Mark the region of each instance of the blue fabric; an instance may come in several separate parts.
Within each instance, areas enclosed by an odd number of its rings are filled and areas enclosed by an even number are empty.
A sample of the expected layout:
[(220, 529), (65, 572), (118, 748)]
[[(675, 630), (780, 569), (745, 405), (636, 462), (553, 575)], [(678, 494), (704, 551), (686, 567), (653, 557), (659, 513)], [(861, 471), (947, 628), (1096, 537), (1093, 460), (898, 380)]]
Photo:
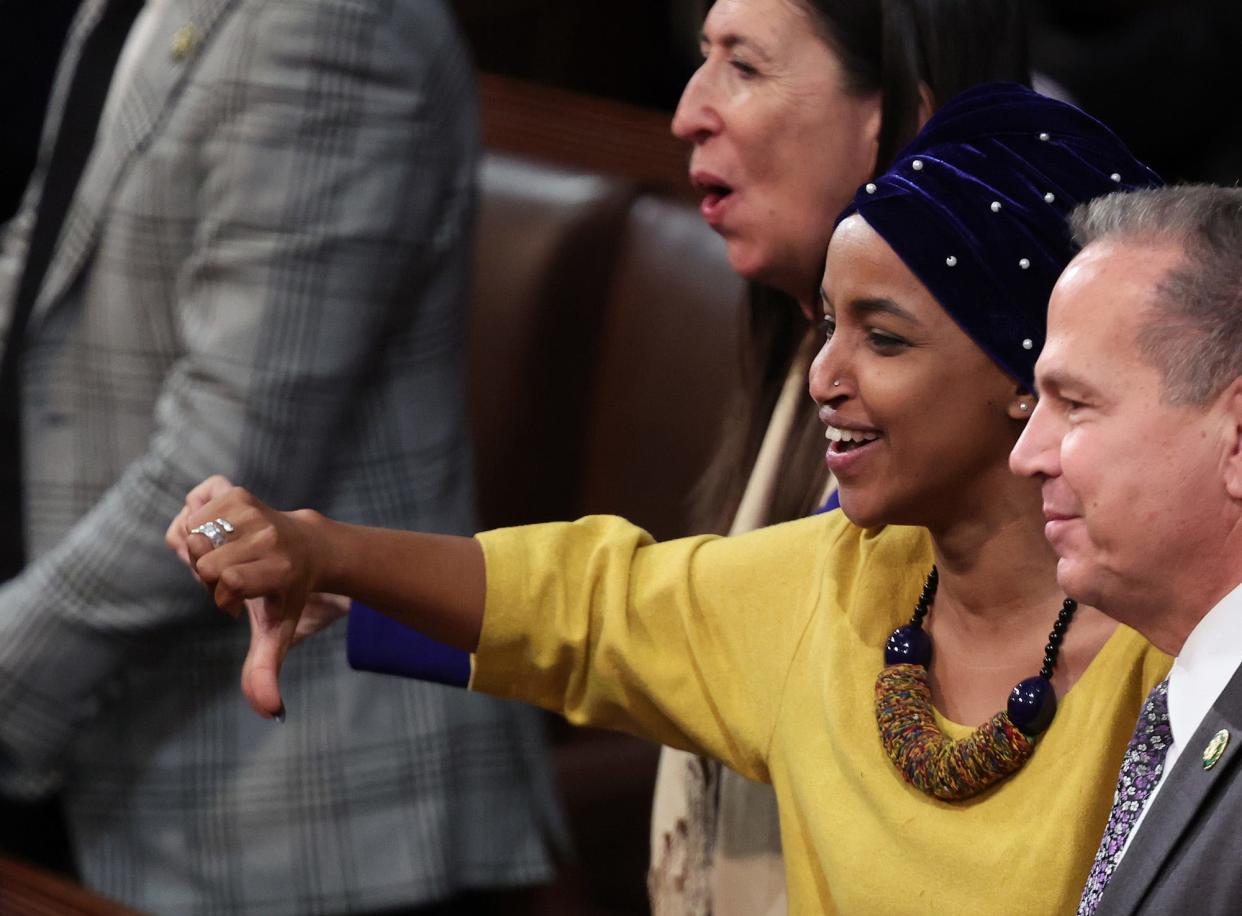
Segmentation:
[(1034, 364), (1044, 343), (1047, 305), (1055, 281), (1075, 253), (1066, 218), (1076, 205), (1114, 191), (1160, 186), (1160, 177), (1136, 158), (1109, 128), (1080, 110), (1016, 84), (990, 83), (962, 93), (939, 110), (887, 171), (862, 188), (837, 221), (856, 213), (878, 232), (960, 326), (1001, 368), (1032, 391)]
[(820, 514), (835, 510), (840, 508), (840, 504), (839, 489), (834, 489), (829, 495), (823, 505), (818, 508), (813, 514)]
[(465, 688), (468, 684), (471, 671), (469, 653), (434, 640), (358, 602), (352, 602), (348, 620), (348, 662), (353, 669), (400, 676)]

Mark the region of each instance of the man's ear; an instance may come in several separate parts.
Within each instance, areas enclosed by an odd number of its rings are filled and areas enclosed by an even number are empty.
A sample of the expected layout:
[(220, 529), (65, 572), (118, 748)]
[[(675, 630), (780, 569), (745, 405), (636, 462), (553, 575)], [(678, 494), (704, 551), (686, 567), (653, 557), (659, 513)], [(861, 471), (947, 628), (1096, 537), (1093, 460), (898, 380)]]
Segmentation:
[(1021, 386), (1015, 388), (1014, 392), (1007, 405), (1006, 410), (1008, 416), (1012, 419), (1024, 421), (1028, 419), (1034, 410), (1035, 402), (1035, 396)]
[(1242, 378), (1238, 378), (1221, 394), (1221, 406), (1223, 410), (1226, 427), (1225, 451), (1223, 465), (1224, 480), (1227, 492), (1235, 499), (1242, 500)]

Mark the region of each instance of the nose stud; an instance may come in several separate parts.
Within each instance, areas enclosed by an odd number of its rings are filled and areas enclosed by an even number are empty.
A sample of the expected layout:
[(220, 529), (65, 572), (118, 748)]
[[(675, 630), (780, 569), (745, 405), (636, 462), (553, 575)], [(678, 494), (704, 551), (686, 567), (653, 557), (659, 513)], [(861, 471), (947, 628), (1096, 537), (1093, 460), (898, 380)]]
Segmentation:
[(832, 383), (832, 387), (836, 388), (841, 386), (841, 382), (838, 378), (838, 380), (834, 380)]

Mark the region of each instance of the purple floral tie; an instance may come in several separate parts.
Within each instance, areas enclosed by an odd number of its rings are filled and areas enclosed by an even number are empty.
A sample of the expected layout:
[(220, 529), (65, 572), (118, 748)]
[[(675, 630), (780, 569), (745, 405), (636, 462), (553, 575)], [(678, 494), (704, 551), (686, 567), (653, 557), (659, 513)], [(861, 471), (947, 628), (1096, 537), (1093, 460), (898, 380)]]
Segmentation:
[(1123, 757), (1112, 809), (1079, 904), (1078, 916), (1093, 916), (1108, 883), (1120, 860), (1128, 838), (1147, 801), (1160, 778), (1166, 754), (1172, 743), (1167, 701), (1168, 683), (1167, 678), (1154, 687), (1144, 705), (1132, 738)]

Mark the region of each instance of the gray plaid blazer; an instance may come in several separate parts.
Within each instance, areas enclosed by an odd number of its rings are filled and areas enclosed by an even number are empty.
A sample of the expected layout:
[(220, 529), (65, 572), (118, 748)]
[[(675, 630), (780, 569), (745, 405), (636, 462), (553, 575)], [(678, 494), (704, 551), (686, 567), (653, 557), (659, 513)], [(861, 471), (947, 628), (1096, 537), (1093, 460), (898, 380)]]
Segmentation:
[[(534, 712), (456, 690), (350, 672), (345, 663), (343, 626), (293, 653), (282, 680), (290, 716), (284, 726), (260, 720), (244, 705), (237, 686), (248, 630), (217, 613), (161, 541), (188, 488), (212, 472), (224, 473), (280, 507), (313, 506), (344, 520), (453, 532), (472, 531), (471, 471), (462, 392), (462, 352), (477, 130), (470, 69), (453, 24), (440, 0), (168, 0), (155, 24), (154, 41), (101, 129), (24, 336), (21, 373), (29, 567), (0, 590), (0, 791), (28, 796), (62, 786), (84, 880), (104, 893), (155, 913), (312, 913), (387, 906), (438, 898), (458, 888), (528, 883), (548, 876), (547, 831), (556, 819)], [(77, 52), (102, 10), (100, 0), (86, 0), (62, 61), (40, 168), (0, 250), (0, 334), (7, 330), (41, 181)]]

